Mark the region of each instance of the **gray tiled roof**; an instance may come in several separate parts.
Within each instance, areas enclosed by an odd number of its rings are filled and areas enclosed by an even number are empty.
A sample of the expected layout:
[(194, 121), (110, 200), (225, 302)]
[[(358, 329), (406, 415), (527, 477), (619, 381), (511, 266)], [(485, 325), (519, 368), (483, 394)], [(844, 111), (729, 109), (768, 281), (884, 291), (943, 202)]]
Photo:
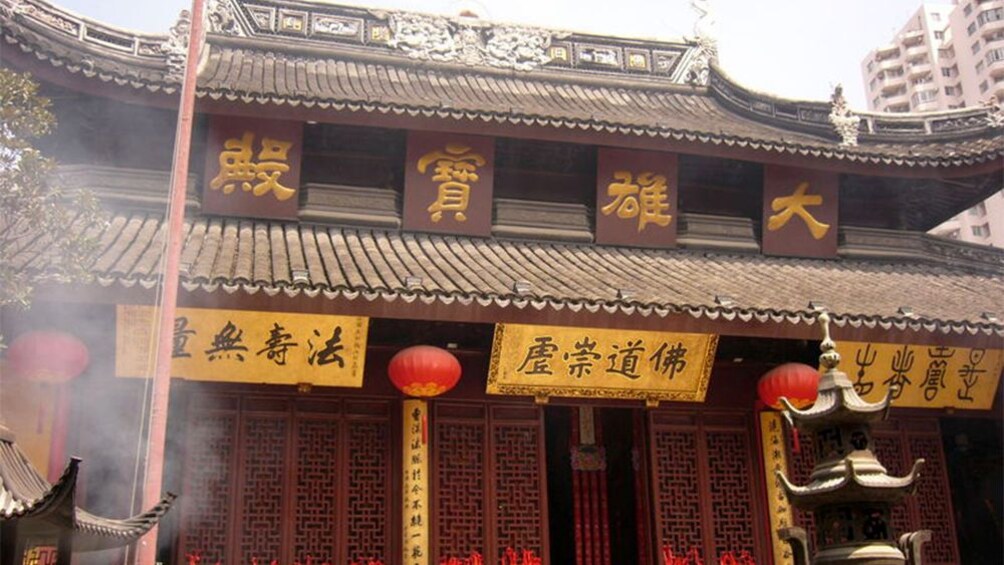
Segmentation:
[(80, 460), (73, 458), (60, 478), (53, 484), (48, 483), (38, 472), (17, 445), (11, 432), (0, 423), (0, 521), (37, 519), (53, 527), (73, 529), (73, 551), (90, 551), (124, 546), (134, 541), (149, 531), (170, 508), (175, 496), (170, 494), (146, 513), (120, 520), (96, 516), (73, 505)]
[[(698, 143), (859, 162), (915, 166), (949, 166), (999, 159), (1004, 149), (998, 130), (966, 125), (960, 135), (939, 137), (874, 135), (857, 147), (840, 147), (829, 124), (787, 121), (736, 110), (737, 96), (750, 93), (738, 88), (726, 88), (727, 80), (715, 78), (712, 91), (644, 82), (611, 81), (607, 83), (562, 81), (540, 75), (463, 71), (434, 65), (396, 64), (356, 58), (333, 52), (329, 55), (293, 54), (213, 45), (200, 72), (200, 95), (255, 104), (284, 104), (352, 112), (387, 113), (506, 124), (539, 126), (681, 140)], [(810, 109), (825, 116), (829, 106), (816, 103)]]
[[(408, 302), (415, 300), (522, 308), (530, 304), (538, 308), (618, 312), (645, 316), (684, 312), (699, 316), (799, 322), (815, 318), (809, 302), (826, 304), (837, 325), (895, 327), (944, 332), (980, 331), (1004, 334), (1004, 324), (982, 318), (982, 312), (1004, 314), (1004, 275), (914, 262), (791, 259), (672, 250), (649, 250), (575, 244), (458, 237), (265, 221), (200, 217), (186, 224), (186, 237), (181, 259), (183, 284), (189, 290), (223, 291), (375, 299)], [(151, 287), (157, 283), (165, 225), (157, 215), (116, 215), (100, 235), (101, 249), (91, 268), (100, 284)], [(43, 242), (19, 256), (18, 263), (30, 269), (43, 269), (47, 259)], [(898, 312), (904, 305), (912, 309), (911, 315)], [(728, 296), (732, 301), (723, 304), (716, 297)], [(529, 290), (516, 291), (517, 281)]]
[[(829, 103), (785, 100), (742, 88), (713, 68), (709, 87), (683, 86), (677, 77), (606, 72), (589, 69), (547, 67), (524, 72), (486, 66), (414, 60), (384, 45), (319, 40), (275, 32), (259, 36), (242, 36), (235, 30), (209, 34), (196, 92), (203, 98), (233, 100), (248, 104), (286, 105), (348, 112), (428, 117), (454, 121), (554, 128), (679, 141), (703, 145), (796, 155), (801, 157), (909, 167), (952, 167), (1002, 159), (1001, 127), (991, 127), (991, 111), (982, 107), (931, 114), (892, 115), (863, 113), (858, 147), (843, 147), (828, 119)], [(17, 55), (87, 79), (116, 84), (129, 91), (173, 93), (181, 86), (177, 35), (144, 35), (118, 29), (75, 16), (43, 0), (0, 0), (0, 41), (5, 46), (4, 59)], [(297, 8), (372, 19), (374, 14), (363, 9), (296, 2)], [(655, 54), (663, 44), (592, 36), (590, 41), (625, 42)], [(218, 2), (217, 8), (229, 6), (250, 10), (248, 2)], [(693, 44), (673, 44), (687, 54)]]

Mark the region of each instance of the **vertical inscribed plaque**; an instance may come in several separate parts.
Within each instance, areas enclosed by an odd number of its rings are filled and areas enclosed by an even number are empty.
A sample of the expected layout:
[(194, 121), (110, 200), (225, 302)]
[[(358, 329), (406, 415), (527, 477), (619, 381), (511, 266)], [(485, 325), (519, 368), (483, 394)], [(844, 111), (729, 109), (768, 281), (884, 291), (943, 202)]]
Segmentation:
[(597, 163), (596, 242), (602, 244), (625, 245), (645, 247), (673, 247), (676, 242), (678, 180), (678, 160), (675, 154), (655, 152), (599, 148)]
[(298, 211), (300, 172), (302, 153), (302, 123), (215, 115), (210, 117), (202, 205), (203, 213), (276, 219), (296, 219)]
[(837, 173), (768, 165), (764, 168), (763, 233), (762, 247), (764, 254), (773, 255), (805, 257), (831, 258), (837, 256), (838, 190), (839, 179)]
[(494, 138), (427, 132), (409, 132), (408, 138), (404, 198), (403, 228), (413, 230), (483, 236), (491, 235), (494, 161)]

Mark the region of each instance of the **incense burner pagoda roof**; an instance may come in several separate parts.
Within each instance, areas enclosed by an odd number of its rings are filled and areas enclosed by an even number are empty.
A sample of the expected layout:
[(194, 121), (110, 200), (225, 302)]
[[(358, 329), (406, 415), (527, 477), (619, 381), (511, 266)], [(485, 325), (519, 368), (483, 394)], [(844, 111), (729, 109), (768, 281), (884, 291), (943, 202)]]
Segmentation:
[[(835, 260), (793, 259), (722, 253), (606, 247), (583, 244), (448, 236), (258, 220), (202, 217), (186, 223), (181, 265), (183, 287), (190, 291), (338, 298), (409, 306), (413, 303), (450, 305), (457, 304), (496, 308), (620, 314), (649, 317), (683, 313), (699, 318), (812, 325), (818, 313), (809, 302), (824, 303), (839, 326), (966, 334), (1004, 335), (1004, 324), (983, 312), (1004, 313), (1004, 271), (999, 264), (989, 272), (977, 272), (962, 266), (937, 265), (918, 261), (888, 262), (847, 259)], [(103, 286), (151, 288), (158, 283), (165, 223), (159, 215), (137, 213), (117, 214), (99, 234), (101, 248), (90, 269)], [(44, 241), (37, 241), (17, 256), (16, 265), (43, 271), (50, 258)], [(914, 312), (900, 311), (907, 300)]]
[(36, 524), (32, 530), (50, 530), (55, 536), (58, 531), (72, 530), (74, 551), (91, 551), (119, 547), (132, 543), (154, 527), (163, 515), (170, 509), (175, 496), (170, 494), (147, 512), (125, 519), (110, 519), (94, 515), (75, 506), (75, 493), (80, 461), (77, 457), (72, 459), (59, 479), (53, 484), (48, 483), (38, 472), (17, 445), (11, 432), (0, 424), (0, 521), (15, 520), (31, 521)]
[[(861, 119), (857, 146), (845, 146), (830, 121), (831, 103), (787, 100), (742, 88), (712, 65), (696, 87), (693, 79), (702, 69), (702, 45), (696, 41), (653, 41), (589, 35), (472, 20), (282, 0), (215, 0), (209, 7), (210, 31), (200, 64), (197, 96), (248, 105), (327, 109), (356, 114), (384, 114), (602, 133), (793, 155), (806, 158), (907, 167), (957, 167), (998, 160), (1004, 155), (1000, 108), (976, 108), (936, 113), (892, 115), (855, 112)], [(0, 25), (6, 46), (57, 71), (115, 85), (127, 91), (176, 93), (179, 89), (186, 26), (182, 22), (165, 35), (138, 34), (87, 20), (40, 0), (0, 0)]]

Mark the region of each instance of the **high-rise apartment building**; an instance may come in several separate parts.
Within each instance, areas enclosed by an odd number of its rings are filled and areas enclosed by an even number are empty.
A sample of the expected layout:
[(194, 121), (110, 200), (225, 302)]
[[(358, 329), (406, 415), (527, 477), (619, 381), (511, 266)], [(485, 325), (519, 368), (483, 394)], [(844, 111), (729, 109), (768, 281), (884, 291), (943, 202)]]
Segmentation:
[(1004, 0), (957, 0), (951, 4), (923, 4), (889, 43), (868, 53), (861, 65), (869, 110), (885, 112), (922, 112), (975, 106), (983, 103), (993, 95), (1004, 101)]
[[(881, 112), (923, 112), (948, 110), (986, 104), (994, 96), (998, 102), (1004, 101), (1004, 0), (957, 0), (944, 4), (923, 4), (889, 43), (869, 52), (860, 64), (869, 110)], [(1004, 247), (1004, 192), (998, 192), (987, 200), (933, 229), (931, 233), (970, 242)]]

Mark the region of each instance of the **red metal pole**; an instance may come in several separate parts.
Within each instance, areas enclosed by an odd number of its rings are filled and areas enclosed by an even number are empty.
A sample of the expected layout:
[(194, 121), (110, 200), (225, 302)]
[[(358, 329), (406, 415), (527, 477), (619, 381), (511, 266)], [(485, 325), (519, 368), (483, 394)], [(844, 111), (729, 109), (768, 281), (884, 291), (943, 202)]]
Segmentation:
[[(143, 503), (144, 509), (152, 507), (161, 500), (168, 406), (170, 389), (173, 331), (179, 282), (179, 268), (182, 243), (182, 234), (195, 100), (197, 63), (202, 43), (204, 0), (192, 0), (191, 22), (185, 68), (179, 107), (171, 177), (171, 187), (165, 268), (163, 274), (163, 291), (158, 328), (156, 366), (153, 380)], [(137, 565), (156, 565), (157, 530), (155, 526), (140, 542), (137, 555)]]

